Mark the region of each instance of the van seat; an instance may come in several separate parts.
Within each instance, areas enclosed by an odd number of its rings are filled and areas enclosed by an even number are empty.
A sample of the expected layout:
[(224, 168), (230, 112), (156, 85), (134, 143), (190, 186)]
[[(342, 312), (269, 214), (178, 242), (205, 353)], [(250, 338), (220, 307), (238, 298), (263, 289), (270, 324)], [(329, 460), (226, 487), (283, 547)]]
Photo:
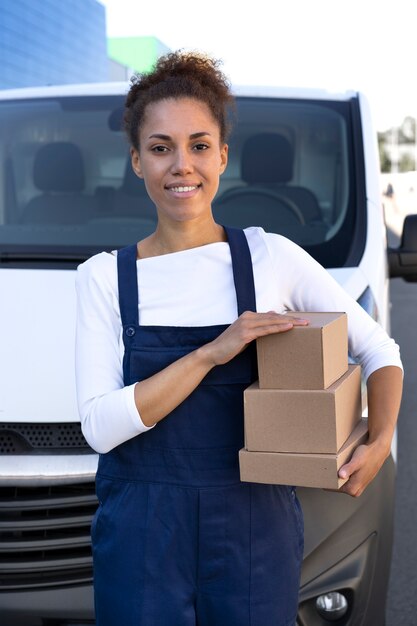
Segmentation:
[(30, 200), (25, 207), (22, 219), (23, 223), (41, 223), (66, 224), (83, 223), (88, 219), (91, 208), (91, 199), (84, 194), (85, 178), (83, 157), (80, 150), (75, 144), (67, 142), (56, 142), (43, 145), (38, 151), (35, 157), (33, 171), (33, 181), (36, 188), (42, 192)]
[(131, 162), (129, 157), (126, 164), (124, 176), (122, 184), (119, 188), (115, 190), (113, 201), (114, 203), (114, 216), (127, 217), (136, 217), (156, 219), (156, 210), (154, 204), (147, 193), (145, 185), (143, 180), (137, 177), (132, 168)]
[(226, 190), (215, 202), (216, 211), (223, 214), (226, 219), (229, 212), (233, 213), (239, 210), (239, 206), (252, 204), (254, 218), (264, 204), (266, 213), (273, 210), (273, 200), (275, 196), (276, 216), (270, 215), (268, 221), (279, 225), (281, 221), (283, 227), (290, 226), (296, 222), (303, 225), (309, 224), (313, 222), (321, 222), (322, 218), (321, 210), (316, 197), (310, 190), (304, 187), (289, 184), (293, 177), (294, 154), (290, 142), (284, 135), (276, 133), (259, 133), (248, 138), (243, 147), (241, 157), (241, 178), (245, 185)]

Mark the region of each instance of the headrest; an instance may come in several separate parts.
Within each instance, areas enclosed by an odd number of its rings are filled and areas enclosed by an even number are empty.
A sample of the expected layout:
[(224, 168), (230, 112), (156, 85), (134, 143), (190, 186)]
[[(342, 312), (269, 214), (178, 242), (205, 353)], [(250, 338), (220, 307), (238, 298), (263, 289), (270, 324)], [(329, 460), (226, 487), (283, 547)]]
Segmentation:
[(293, 171), (293, 153), (290, 143), (283, 135), (272, 133), (263, 133), (250, 137), (243, 146), (242, 155), (242, 179), (249, 184), (256, 184), (277, 183), (282, 184), (286, 183), (292, 179)]
[(37, 152), (34, 163), (34, 183), (37, 188), (46, 192), (79, 192), (83, 191), (85, 183), (83, 158), (80, 149), (74, 144), (67, 142), (57, 142), (42, 146)]

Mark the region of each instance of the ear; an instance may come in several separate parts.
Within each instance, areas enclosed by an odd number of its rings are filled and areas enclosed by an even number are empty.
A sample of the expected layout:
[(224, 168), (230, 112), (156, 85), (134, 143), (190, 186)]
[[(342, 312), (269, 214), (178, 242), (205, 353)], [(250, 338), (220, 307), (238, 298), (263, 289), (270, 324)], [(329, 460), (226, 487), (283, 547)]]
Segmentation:
[(143, 178), (140, 159), (139, 151), (135, 148), (131, 147), (130, 151), (132, 167), (135, 173), (139, 178)]
[(220, 174), (221, 176), (224, 172), (227, 166), (228, 160), (228, 144), (223, 144), (220, 149)]

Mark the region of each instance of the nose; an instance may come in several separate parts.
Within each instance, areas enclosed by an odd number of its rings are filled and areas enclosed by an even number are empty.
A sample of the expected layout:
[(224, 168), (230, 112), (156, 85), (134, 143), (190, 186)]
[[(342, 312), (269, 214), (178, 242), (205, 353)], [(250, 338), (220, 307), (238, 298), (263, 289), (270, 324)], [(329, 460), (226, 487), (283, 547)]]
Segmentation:
[(171, 173), (174, 174), (183, 176), (192, 172), (193, 168), (192, 156), (187, 148), (178, 147), (175, 151), (171, 169)]

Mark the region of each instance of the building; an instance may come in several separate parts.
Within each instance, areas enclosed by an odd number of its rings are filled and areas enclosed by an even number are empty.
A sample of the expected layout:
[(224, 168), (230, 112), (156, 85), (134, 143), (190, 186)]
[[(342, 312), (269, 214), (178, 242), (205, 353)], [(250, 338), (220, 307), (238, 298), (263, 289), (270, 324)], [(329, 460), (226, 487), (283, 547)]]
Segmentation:
[(24, 86), (105, 81), (109, 79), (107, 48), (105, 7), (96, 0), (72, 0), (67, 2), (60, 0), (0, 0), (0, 88), (12, 88)]
[(109, 38), (108, 41), (109, 71), (109, 80), (124, 80), (129, 79), (133, 72), (145, 72), (151, 69), (159, 56), (168, 52), (169, 48), (155, 37), (131, 37)]

